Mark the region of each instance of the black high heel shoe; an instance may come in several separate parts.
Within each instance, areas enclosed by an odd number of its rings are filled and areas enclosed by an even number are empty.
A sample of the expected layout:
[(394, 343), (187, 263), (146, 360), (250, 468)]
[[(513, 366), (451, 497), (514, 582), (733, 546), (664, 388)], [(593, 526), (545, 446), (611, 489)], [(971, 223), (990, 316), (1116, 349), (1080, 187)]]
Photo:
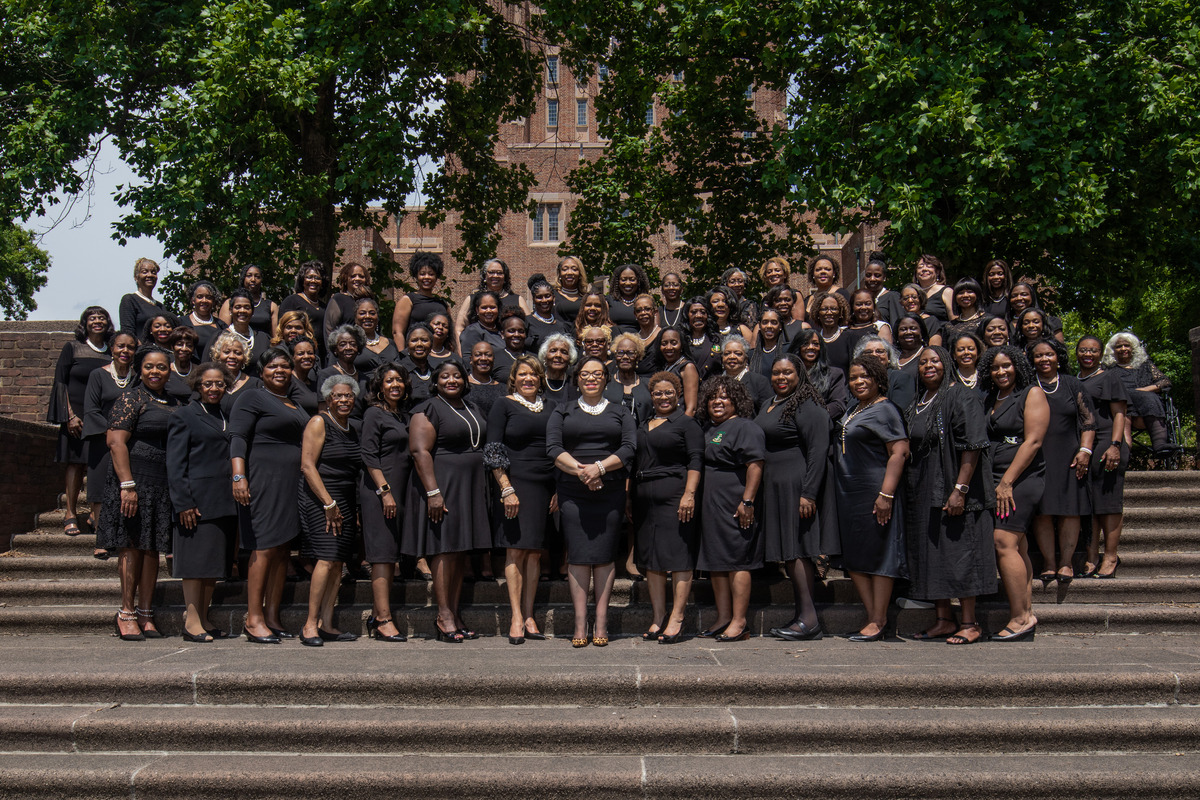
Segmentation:
[(379, 630), (380, 626), (393, 622), (393, 619), (380, 619), (370, 616), (367, 620), (366, 625), (369, 637), (380, 641), (402, 643), (407, 641), (407, 636), (402, 633), (391, 635), (382, 634)]

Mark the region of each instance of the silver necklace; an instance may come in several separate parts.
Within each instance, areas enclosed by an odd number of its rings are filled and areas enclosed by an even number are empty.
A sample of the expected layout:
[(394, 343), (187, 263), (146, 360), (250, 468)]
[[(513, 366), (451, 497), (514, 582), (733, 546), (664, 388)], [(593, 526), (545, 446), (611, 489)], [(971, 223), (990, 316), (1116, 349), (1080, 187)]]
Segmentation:
[(589, 405), (581, 396), (577, 401), (579, 408), (589, 415), (596, 416), (602, 413), (606, 409), (609, 404), (609, 400), (603, 397), (597, 405)]
[(528, 401), (518, 393), (514, 393), (512, 396), (514, 400), (534, 413), (539, 413), (543, 410), (544, 406), (543, 400), (540, 396), (533, 402)]
[[(482, 433), (481, 425), (468, 406), (463, 405), (470, 419), (469, 419), (452, 406), (445, 398), (439, 395), (439, 399), (467, 425), (468, 429), (470, 443), (473, 449), (478, 449)], [(472, 420), (475, 424), (472, 428)]]
[(977, 385), (979, 377), (977, 373), (969, 379), (965, 377), (956, 366), (955, 372), (960, 383), (969, 388), (975, 388)]
[(1040, 376), (1037, 377), (1038, 383), (1046, 395), (1051, 395), (1058, 391), (1061, 384), (1061, 379), (1057, 377), (1054, 382), (1054, 388), (1050, 390), (1046, 390), (1046, 384), (1042, 382)]
[(106, 342), (102, 347), (98, 347), (92, 343), (90, 339), (85, 338), (85, 342), (86, 342), (90, 349), (97, 353), (104, 353), (108, 351), (108, 346)]

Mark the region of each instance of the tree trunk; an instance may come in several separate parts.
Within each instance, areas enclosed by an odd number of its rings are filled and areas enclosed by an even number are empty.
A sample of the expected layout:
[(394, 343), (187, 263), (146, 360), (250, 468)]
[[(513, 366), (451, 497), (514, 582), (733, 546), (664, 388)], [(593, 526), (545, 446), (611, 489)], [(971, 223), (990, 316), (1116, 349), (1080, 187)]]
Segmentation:
[(338, 222), (336, 214), (333, 189), (337, 157), (334, 142), (334, 112), (336, 97), (336, 82), (331, 76), (321, 87), (320, 98), (314, 112), (302, 112), (300, 116), (301, 152), (301, 172), (307, 177), (325, 176), (326, 192), (311, 196), (306, 200), (307, 216), (299, 222), (298, 236), (301, 261), (316, 258), (325, 264), (327, 280), (332, 280), (338, 235)]

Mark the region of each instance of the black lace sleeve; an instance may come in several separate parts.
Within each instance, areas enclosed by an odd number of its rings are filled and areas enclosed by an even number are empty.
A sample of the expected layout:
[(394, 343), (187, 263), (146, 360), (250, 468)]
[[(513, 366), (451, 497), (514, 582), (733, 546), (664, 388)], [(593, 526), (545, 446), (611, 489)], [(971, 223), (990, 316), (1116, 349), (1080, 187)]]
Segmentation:
[(145, 407), (145, 401), (141, 389), (132, 389), (121, 394), (114, 403), (109, 413), (109, 430), (120, 430), (132, 432), (136, 430), (138, 420)]

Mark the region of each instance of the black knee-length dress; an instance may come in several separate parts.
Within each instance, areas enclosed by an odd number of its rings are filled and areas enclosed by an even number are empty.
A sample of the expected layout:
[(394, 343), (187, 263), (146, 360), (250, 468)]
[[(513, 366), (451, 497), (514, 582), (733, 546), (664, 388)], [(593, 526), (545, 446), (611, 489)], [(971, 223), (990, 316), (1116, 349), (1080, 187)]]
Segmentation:
[(586, 565), (608, 564), (614, 561), (626, 504), (626, 481), (629, 466), (635, 454), (636, 432), (632, 414), (620, 404), (608, 401), (603, 410), (595, 415), (586, 412), (577, 400), (554, 408), (547, 429), (547, 453), (552, 461), (565, 452), (586, 466), (615, 454), (622, 462), (622, 468), (606, 471), (601, 490), (591, 491), (576, 477), (557, 470), (556, 485), (560, 510), (560, 524), (571, 564)]
[(874, 513), (874, 503), (883, 485), (888, 459), (887, 444), (908, 438), (899, 409), (890, 400), (882, 399), (858, 412), (856, 405), (843, 416), (835, 433), (836, 489), (843, 568), (848, 571), (897, 578), (906, 577), (908, 572), (904, 530), (904, 497), (901, 491), (894, 492), (892, 515), (886, 525), (879, 525)]
[(333, 501), (337, 503), (342, 517), (340, 533), (335, 534), (327, 530), (326, 516), (322, 502), (302, 474), (298, 488), (299, 513), (301, 526), (301, 553), (306, 557), (327, 561), (344, 562), (352, 555), (358, 535), (358, 480), (362, 462), (360, 446), (360, 422), (350, 419), (346, 428), (342, 428), (329, 414), (324, 414), (325, 436), (317, 464), (321, 481)]
[[(992, 449), (992, 481), (994, 487), (998, 484), (1013, 461), (1025, 435), (1024, 412), (1026, 399), (1031, 386), (1020, 390), (1014, 390), (1007, 398), (994, 403), (988, 416), (987, 430)], [(1043, 495), (1045, 486), (1045, 466), (1042, 452), (1040, 448), (1031, 462), (1012, 485), (1014, 508), (1007, 517), (995, 517), (994, 524), (996, 529), (1017, 533), (1027, 533)]]
[(766, 447), (763, 431), (753, 420), (735, 417), (711, 426), (705, 431), (704, 469), (701, 514), (701, 541), (697, 564), (698, 569), (717, 572), (743, 571), (757, 569), (763, 565), (764, 544), (761, 534), (762, 513), (756, 508), (753, 522), (746, 530), (740, 527), (735, 515), (738, 506), (745, 496), (747, 465), (764, 460)]
[(546, 448), (546, 433), (554, 404), (541, 399), (542, 407), (536, 412), (508, 395), (496, 401), (488, 418), (485, 466), (490, 470), (496, 468), (504, 469), (519, 501), (518, 515), (511, 520), (506, 517), (499, 487), (492, 486), (492, 537), (494, 547), (537, 550), (547, 546), (547, 532), (553, 528), (550, 518), (550, 501), (555, 491), (555, 468)]
[[(782, 562), (822, 555), (835, 555), (841, 551), (835, 529), (823, 524), (818, 499), (825, 476), (830, 436), (830, 420), (826, 411), (810, 400), (792, 404), (786, 399), (781, 402), (765, 404), (754, 421), (764, 432), (766, 443), (763, 477), (757, 513), (762, 519), (765, 561)], [(799, 516), (800, 499), (808, 499), (818, 506), (813, 515), (806, 519)]]
[(304, 410), (262, 388), (240, 390), (232, 410), (229, 425), (231, 458), (245, 458), (250, 492), (250, 506), (239, 506), (239, 525), (242, 547), (251, 550), (264, 550), (287, 544), (296, 536), (299, 529), (298, 493), (302, 436), (310, 417)]
[[(393, 563), (398, 561), (401, 554), (401, 533), (405, 520), (405, 504), (409, 501), (411, 466), (407, 413), (395, 412), (381, 406), (371, 405), (364, 414), (360, 443), (363, 467), (359, 485), (359, 503), (362, 520), (364, 555), (368, 563)], [(397, 506), (395, 517), (388, 519), (384, 513), (382, 496), (377, 494), (377, 487), (367, 469), (380, 469)]]
[(631, 483), (633, 521), (635, 532), (635, 562), (640, 569), (655, 571), (688, 571), (694, 569), (699, 547), (699, 510), (698, 503), (690, 520), (682, 523), (678, 517), (678, 508), (686, 487), (688, 472), (703, 472), (704, 438), (700, 425), (680, 408), (651, 430), (652, 419), (639, 428)]
[(1059, 373), (1057, 385), (1041, 384), (1050, 409), (1050, 418), (1042, 449), (1045, 466), (1045, 486), (1039, 509), (1040, 514), (1062, 516), (1078, 516), (1091, 514), (1090, 483), (1088, 476), (1078, 480), (1071, 464), (1079, 450), (1081, 434), (1085, 431), (1094, 431), (1096, 427), (1094, 406), (1082, 383), (1076, 377)]
[[(1092, 401), (1095, 412), (1096, 430), (1095, 443), (1089, 471), (1090, 494), (1092, 513), (1102, 515), (1123, 513), (1123, 495), (1124, 479), (1130, 456), (1129, 447), (1125, 444), (1123, 432), (1114, 431), (1113, 403), (1125, 403), (1128, 410), (1129, 394), (1124, 383), (1115, 370), (1103, 369), (1081, 380)], [(1104, 463), (1104, 454), (1114, 440), (1118, 442), (1121, 455), (1117, 468), (1108, 471)]]
[(424, 415), (436, 429), (437, 434), (433, 457), (435, 475), (448, 513), (436, 524), (429, 519), (425, 488), (418, 475), (413, 474), (406, 510), (407, 522), (402, 533), (402, 553), (412, 556), (429, 556), (491, 548), (491, 529), (487, 504), (487, 488), (483, 454), (487, 433), (487, 418), (468, 398), (459, 409), (452, 406), (439, 395), (412, 409), (412, 416)]

